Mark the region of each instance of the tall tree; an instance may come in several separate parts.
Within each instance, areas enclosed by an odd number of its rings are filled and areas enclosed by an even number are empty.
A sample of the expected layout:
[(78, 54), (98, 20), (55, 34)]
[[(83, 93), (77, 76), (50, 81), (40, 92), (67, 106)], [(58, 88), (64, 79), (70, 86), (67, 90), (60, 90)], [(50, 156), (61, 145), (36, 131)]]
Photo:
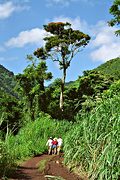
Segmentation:
[[(114, 0), (113, 5), (110, 7), (109, 11), (113, 16), (114, 18), (109, 21), (108, 24), (111, 26), (120, 25), (120, 0)], [(116, 35), (120, 35), (120, 29), (115, 32)]]
[(64, 100), (63, 95), (65, 83), (66, 76), (66, 72), (68, 68), (70, 65), (71, 61), (75, 55), (79, 52), (81, 48), (85, 47), (88, 43), (90, 39), (89, 35), (85, 34), (82, 32), (78, 30), (74, 30), (71, 28), (71, 24), (67, 22), (66, 23), (60, 22), (52, 22), (44, 26), (44, 30), (51, 34), (49, 36), (44, 38), (45, 42), (45, 46), (37, 49), (34, 53), (34, 55), (41, 58), (45, 60), (48, 58), (52, 59), (53, 61), (57, 61), (59, 64), (60, 69), (63, 71), (63, 76), (61, 79), (61, 84), (60, 103), (60, 108), (63, 112), (63, 104)]
[(16, 77), (17, 80), (19, 84), (23, 96), (26, 101), (28, 111), (30, 114), (32, 119), (34, 119), (35, 108), (36, 108), (40, 111), (42, 111), (46, 112), (46, 101), (45, 88), (44, 84), (45, 80), (50, 80), (52, 77), (52, 73), (50, 72), (46, 72), (47, 70), (46, 62), (40, 61), (39, 59), (35, 59), (32, 55), (28, 55), (27, 57), (28, 61), (29, 59), (32, 63), (25, 69), (23, 74), (18, 74)]

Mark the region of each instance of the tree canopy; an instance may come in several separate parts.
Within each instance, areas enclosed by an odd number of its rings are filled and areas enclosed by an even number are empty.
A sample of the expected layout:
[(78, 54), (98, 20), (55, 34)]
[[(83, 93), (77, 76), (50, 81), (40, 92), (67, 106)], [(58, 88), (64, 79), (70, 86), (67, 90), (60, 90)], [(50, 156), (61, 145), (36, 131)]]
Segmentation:
[(26, 101), (27, 108), (29, 111), (32, 119), (36, 118), (35, 117), (35, 114), (36, 108), (42, 111), (46, 112), (46, 99), (44, 82), (45, 80), (47, 81), (51, 79), (52, 77), (52, 73), (50, 72), (46, 72), (47, 70), (46, 62), (42, 61), (38, 60), (40, 59), (34, 59), (36, 58), (31, 55), (29, 55), (28, 54), (27, 59), (33, 63), (31, 64), (25, 69), (23, 74), (18, 74), (16, 77), (17, 80), (19, 85), (18, 87), (19, 92), (21, 92), (21, 96), (23, 97), (24, 101)]
[(44, 28), (49, 34), (48, 36), (44, 38), (45, 42), (45, 46), (37, 49), (34, 53), (35, 57), (36, 55), (37, 57), (45, 60), (48, 59), (48, 58), (58, 62), (59, 64), (60, 69), (63, 71), (63, 76), (61, 80), (61, 85), (60, 104), (60, 108), (63, 112), (63, 102), (64, 100), (63, 95), (65, 82), (66, 76), (66, 72), (68, 68), (70, 65), (71, 61), (76, 54), (89, 43), (90, 37), (90, 36), (78, 30), (74, 30), (71, 28), (71, 24), (67, 22), (66, 23), (60, 22), (52, 22), (44, 26)]
[[(112, 19), (108, 22), (110, 26), (120, 25), (120, 0), (114, 0), (113, 5), (110, 7), (109, 12), (113, 15), (113, 19)], [(117, 35), (120, 35), (120, 30), (118, 30), (114, 33)]]

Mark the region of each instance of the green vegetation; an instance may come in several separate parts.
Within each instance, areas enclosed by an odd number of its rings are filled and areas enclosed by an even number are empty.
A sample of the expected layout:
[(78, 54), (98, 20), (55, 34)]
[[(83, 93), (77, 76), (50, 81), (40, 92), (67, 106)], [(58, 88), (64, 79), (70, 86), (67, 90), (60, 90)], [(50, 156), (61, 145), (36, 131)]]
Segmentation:
[[(114, 4), (110, 7), (109, 11), (112, 16), (113, 14), (113, 18), (108, 22), (110, 26), (112, 26), (119, 25), (120, 23), (120, 0), (114, 0), (113, 3)], [(115, 31), (116, 36), (117, 35), (120, 35), (120, 28), (119, 30)]]
[(0, 66), (0, 96), (2, 92), (3, 94), (3, 92), (9, 95), (15, 96), (14, 88), (16, 84), (14, 78), (14, 74), (1, 65)]
[(102, 72), (104, 74), (111, 76), (116, 80), (119, 80), (120, 78), (120, 57), (118, 57), (118, 58), (110, 60), (105, 63), (101, 65), (97, 68), (95, 70)]
[(101, 100), (100, 98), (95, 102), (96, 106), (91, 112), (85, 113), (81, 111), (77, 114), (76, 119), (78, 123), (73, 127), (71, 131), (69, 131), (65, 139), (65, 144), (64, 148), (65, 156), (65, 163), (70, 166), (70, 168), (77, 168), (79, 173), (85, 172), (90, 180), (97, 179), (107, 179), (105, 180), (114, 179), (118, 179), (120, 173), (119, 169), (120, 165), (119, 156), (119, 147), (120, 141), (119, 137), (120, 125), (120, 95), (119, 97), (120, 91), (120, 80), (110, 87), (110, 89), (103, 94)]
[(43, 159), (45, 160), (41, 160), (38, 165), (40, 173), (41, 172), (43, 172), (45, 170), (46, 164), (49, 160), (47, 159)]
[[(120, 101), (120, 81), (116, 81), (119, 79), (119, 73), (115, 73), (115, 67), (119, 65), (119, 58), (110, 61), (94, 70), (89, 71), (85, 71), (83, 76), (78, 78), (76, 81), (66, 85), (64, 91), (65, 98), (64, 105), (64, 111), (61, 115), (61, 111), (59, 107), (60, 79), (56, 79), (51, 85), (45, 88), (44, 85), (44, 80), (45, 80), (52, 75), (46, 73), (47, 67), (45, 63), (40, 61), (33, 68), (33, 62), (35, 63), (34, 57), (30, 56), (32, 63), (26, 68), (24, 72), (16, 77), (18, 83), (16, 88), (19, 93), (19, 100), (14, 96), (7, 95), (6, 93), (1, 94), (1, 105), (2, 109), (1, 114), (1, 127), (0, 135), (1, 139), (0, 144), (0, 162), (1, 176), (9, 175), (16, 166), (18, 162), (32, 156), (41, 154), (47, 151), (46, 142), (49, 136), (56, 137), (61, 135), (64, 141), (65, 163), (72, 169), (77, 169), (78, 174), (83, 174), (92, 179), (117, 179), (119, 175), (118, 145), (119, 141), (118, 136), (120, 115), (119, 117)], [(114, 67), (110, 73), (108, 73), (109, 66)], [(42, 105), (42, 99), (45, 99), (46, 106), (44, 108), (44, 102)], [(29, 99), (32, 103), (31, 110), (29, 105)], [(39, 80), (39, 73), (44, 75)], [(31, 113), (35, 114), (32, 119)], [(42, 168), (45, 164), (45, 161), (43, 161)], [(25, 86), (27, 82), (29, 86)], [(40, 100), (38, 103), (38, 96)], [(16, 127), (18, 131), (15, 131)]]
[(14, 133), (17, 133), (19, 128), (21, 127), (21, 114), (20, 107), (18, 101), (18, 95), (15, 90), (16, 83), (14, 74), (5, 68), (1, 65), (0, 66), (0, 129), (1, 129), (3, 133), (5, 133), (7, 132), (7, 128), (11, 129)]
[(49, 115), (42, 113), (38, 116), (41, 116), (35, 121), (31, 121), (28, 123), (22, 128), (20, 130), (16, 136), (14, 136), (10, 134), (7, 135), (5, 140), (2, 140), (0, 146), (1, 144), (0, 156), (1, 168), (5, 170), (0, 172), (5, 174), (3, 175), (6, 175), (13, 166), (15, 162), (16, 162), (19, 160), (23, 160), (27, 157), (33, 156), (35, 155), (42, 154), (47, 151), (47, 147), (46, 144), (48, 137), (52, 136), (53, 137), (60, 136), (61, 134), (63, 138), (64, 138), (67, 131), (71, 129), (72, 123), (70, 123), (66, 121), (60, 121), (52, 119), (51, 118)]
[(40, 161), (37, 166), (38, 166), (40, 172), (44, 172), (45, 168), (46, 168), (46, 164), (49, 162), (52, 157), (53, 156), (48, 156), (50, 157)]
[[(59, 107), (59, 100), (60, 84), (60, 80), (58, 79), (46, 89), (46, 94), (48, 101), (48, 107), (47, 111), (53, 118), (66, 119), (70, 121), (73, 120), (74, 122), (74, 117), (83, 107), (83, 105), (85, 109), (85, 105), (88, 100), (92, 102), (96, 97), (96, 96), (100, 96), (101, 93), (105, 90), (109, 88), (109, 87), (113, 82), (113, 78), (105, 75), (100, 72), (94, 71), (85, 71), (83, 77), (79, 77), (75, 82), (68, 84), (70, 85), (65, 86), (64, 93), (65, 98), (64, 103), (64, 110), (61, 114), (61, 111)], [(90, 102), (88, 107), (88, 102), (87, 105), (86, 109), (88, 112), (90, 108), (91, 110), (91, 106)]]
[(0, 140), (0, 177), (8, 175), (12, 172), (13, 168), (16, 167), (16, 163), (13, 153), (11, 153), (12, 149), (9, 148), (8, 141), (8, 135), (7, 135), (5, 140), (3, 141)]
[(61, 113), (63, 112), (64, 108), (64, 101), (65, 97), (63, 96), (65, 83), (67, 70), (74, 56), (89, 43), (90, 40), (90, 36), (78, 30), (73, 30), (70, 23), (66, 22), (67, 23), (59, 22), (52, 22), (44, 26), (44, 30), (50, 34), (49, 36), (44, 38), (45, 42), (45, 47), (38, 48), (34, 53), (34, 55), (43, 60), (50, 59), (54, 62), (56, 61), (59, 65), (60, 70), (62, 70), (62, 73), (63, 77), (61, 78), (60, 89), (60, 105)]
[(52, 78), (52, 73), (50, 72), (46, 72), (47, 70), (47, 66), (45, 62), (35, 58), (31, 55), (27, 56), (27, 58), (31, 63), (25, 69), (23, 74), (18, 74), (16, 77), (16, 79), (18, 83), (17, 89), (20, 95), (21, 99), (20, 104), (22, 105), (23, 109), (23, 115), (25, 119), (26, 117), (26, 113), (28, 117), (33, 120), (37, 117), (40, 111), (46, 112), (47, 111), (46, 96), (45, 92), (45, 88), (44, 84), (45, 80), (48, 81)]

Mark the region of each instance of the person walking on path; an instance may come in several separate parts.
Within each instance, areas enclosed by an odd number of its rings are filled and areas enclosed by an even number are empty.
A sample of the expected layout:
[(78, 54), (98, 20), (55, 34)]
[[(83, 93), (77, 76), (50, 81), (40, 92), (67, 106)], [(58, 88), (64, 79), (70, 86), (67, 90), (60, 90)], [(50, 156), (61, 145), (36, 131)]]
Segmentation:
[(57, 147), (58, 143), (57, 138), (54, 138), (52, 142), (52, 154), (57, 154)]
[(60, 136), (57, 140), (58, 144), (57, 145), (57, 155), (61, 154), (60, 153), (61, 147), (63, 143), (63, 141), (61, 137)]
[(52, 151), (52, 141), (53, 141), (52, 137), (50, 137), (47, 142), (46, 145), (47, 147), (48, 145), (48, 155), (50, 155)]

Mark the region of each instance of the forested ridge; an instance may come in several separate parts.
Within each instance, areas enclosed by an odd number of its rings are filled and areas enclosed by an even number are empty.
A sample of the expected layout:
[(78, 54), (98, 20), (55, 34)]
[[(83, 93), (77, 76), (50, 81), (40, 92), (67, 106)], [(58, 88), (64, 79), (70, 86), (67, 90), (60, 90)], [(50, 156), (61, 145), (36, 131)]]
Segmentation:
[(107, 75), (114, 76), (112, 77), (116, 80), (119, 80), (120, 78), (120, 57), (118, 57), (118, 58), (110, 60), (105, 63), (101, 65), (97, 68), (96, 69), (96, 70), (101, 72)]
[(14, 88), (16, 83), (15, 82), (14, 76), (13, 72), (10, 71), (4, 67), (5, 66), (0, 65), (0, 93), (2, 93), (3, 92), (8, 94), (9, 95), (15, 96), (13, 95), (15, 95)]
[(19, 114), (20, 109), (18, 107), (18, 98), (19, 100), (18, 94), (15, 90), (16, 83), (15, 78), (15, 77), (14, 73), (5, 68), (4, 66), (0, 65), (0, 108), (0, 129), (2, 129), (2, 132), (6, 132), (8, 127), (9, 128), (14, 130), (14, 132), (16, 132), (19, 125), (19, 124), (20, 112)]
[[(16, 83), (15, 77), (14, 73), (5, 68), (3, 65), (0, 65), (0, 82), (1, 86), (0, 87), (0, 91), (8, 94), (9, 95), (13, 95), (15, 94), (15, 90), (14, 90)], [(120, 59), (118, 56), (118, 58), (110, 60), (96, 68), (96, 69), (93, 70), (98, 71), (105, 75), (108, 75), (112, 77), (116, 80), (119, 80), (120, 78)], [(67, 85), (77, 83), (74, 81), (69, 81), (71, 82), (67, 82), (66, 85), (67, 87)], [(52, 84), (48, 85), (51, 86), (52, 86)]]

